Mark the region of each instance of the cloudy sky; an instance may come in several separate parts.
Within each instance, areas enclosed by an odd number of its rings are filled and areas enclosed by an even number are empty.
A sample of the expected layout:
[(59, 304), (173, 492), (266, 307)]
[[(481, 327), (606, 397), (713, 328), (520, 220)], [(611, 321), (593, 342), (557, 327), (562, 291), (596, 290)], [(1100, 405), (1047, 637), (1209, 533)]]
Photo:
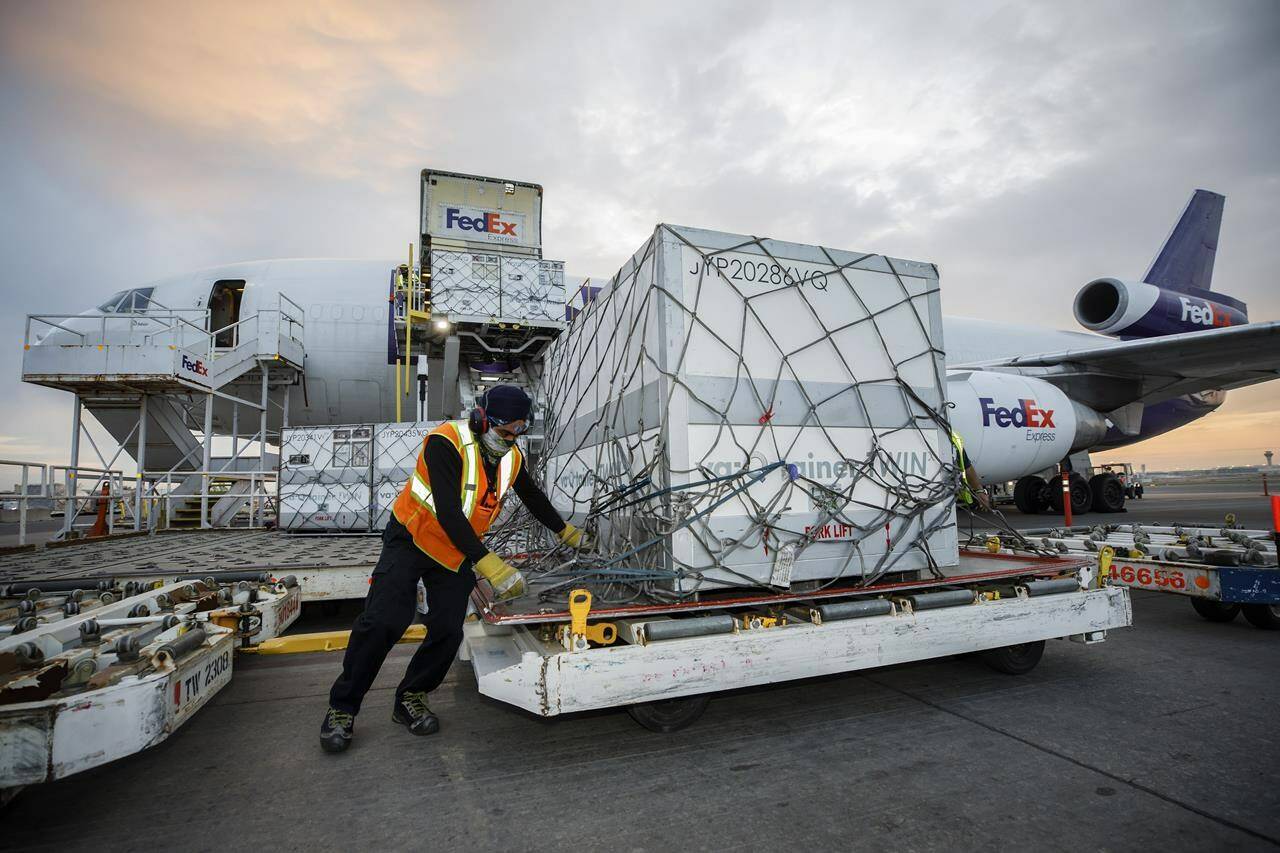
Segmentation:
[[(579, 274), (610, 275), (660, 220), (930, 260), (940, 265), (947, 313), (1070, 328), (1073, 293), (1094, 276), (1140, 277), (1194, 187), (1228, 196), (1214, 286), (1248, 302), (1253, 319), (1280, 319), (1280, 4), (1275, 2), (969, 3), (334, 3), (308, 3), (6, 2), (0, 9), (0, 159), (4, 313), (0, 384), (9, 416), (0, 423), (0, 458), (66, 459), (70, 397), (19, 382), (24, 314), (79, 310), (124, 287), (200, 266), (265, 257), (399, 257), (415, 234), (418, 171), (425, 166), (538, 181), (546, 187), (545, 250)], [(1186, 429), (1120, 453), (1158, 468), (1261, 462), (1261, 450), (1280, 444), (1280, 382), (1233, 393), (1221, 411)]]

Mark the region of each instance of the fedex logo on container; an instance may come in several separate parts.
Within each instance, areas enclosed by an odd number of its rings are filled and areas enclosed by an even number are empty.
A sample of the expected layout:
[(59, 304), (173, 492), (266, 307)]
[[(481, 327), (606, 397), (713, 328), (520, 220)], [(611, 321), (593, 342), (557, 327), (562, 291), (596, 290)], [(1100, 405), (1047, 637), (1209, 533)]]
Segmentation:
[(1002, 428), (1010, 427), (1039, 429), (1056, 428), (1053, 420), (1054, 410), (1039, 408), (1035, 399), (1019, 399), (1017, 408), (995, 407), (993, 398), (984, 397), (979, 399), (982, 409), (984, 427), (991, 426), (993, 419), (996, 426)]
[(520, 241), (523, 222), (523, 217), (504, 212), (483, 210), (463, 207), (444, 206), (444, 225), (446, 231), (460, 231), (486, 235), (487, 239), (498, 239), (504, 242)]
[(181, 357), (181, 365), (183, 369), (200, 376), (208, 376), (208, 369), (201, 359), (192, 359), (184, 354)]

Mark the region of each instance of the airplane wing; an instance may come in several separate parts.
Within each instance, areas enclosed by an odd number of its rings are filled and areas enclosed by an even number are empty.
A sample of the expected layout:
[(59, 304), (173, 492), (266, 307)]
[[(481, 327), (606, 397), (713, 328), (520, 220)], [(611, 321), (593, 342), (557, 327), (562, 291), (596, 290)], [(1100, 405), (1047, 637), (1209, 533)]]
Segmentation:
[(1028, 375), (1053, 383), (1077, 401), (1106, 413), (1134, 404), (1150, 405), (1172, 398), (1209, 390), (1228, 390), (1280, 378), (1280, 320), (1120, 342), (1100, 346), (1020, 356), (994, 361), (954, 366), (950, 369), (987, 370)]

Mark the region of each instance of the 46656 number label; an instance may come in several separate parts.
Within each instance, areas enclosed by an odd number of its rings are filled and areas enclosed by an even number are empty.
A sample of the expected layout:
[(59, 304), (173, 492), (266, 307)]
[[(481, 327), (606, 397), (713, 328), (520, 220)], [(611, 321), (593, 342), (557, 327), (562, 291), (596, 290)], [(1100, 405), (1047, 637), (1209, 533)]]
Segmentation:
[(1175, 590), (1184, 590), (1187, 586), (1187, 580), (1181, 571), (1175, 569), (1145, 566), (1119, 565), (1113, 569), (1113, 575), (1122, 583), (1126, 585), (1143, 587), (1155, 589), (1167, 588)]

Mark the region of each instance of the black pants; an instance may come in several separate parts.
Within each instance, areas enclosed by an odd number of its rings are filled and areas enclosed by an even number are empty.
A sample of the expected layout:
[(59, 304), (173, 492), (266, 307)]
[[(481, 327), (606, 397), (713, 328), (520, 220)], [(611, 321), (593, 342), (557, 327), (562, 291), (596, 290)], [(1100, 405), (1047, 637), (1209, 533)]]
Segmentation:
[(362, 612), (353, 625), (343, 664), (343, 671), (330, 690), (330, 706), (348, 713), (358, 713), (363, 697), (369, 689), (387, 655), (413, 621), (416, 613), (417, 583), (421, 578), (427, 592), (426, 637), (415, 653), (396, 691), (397, 699), (406, 692), (432, 691), (443, 681), (462, 641), (462, 627), (475, 576), (468, 562), (455, 572), (440, 565), (416, 547), (405, 527), (392, 517), (383, 535), (383, 547)]

